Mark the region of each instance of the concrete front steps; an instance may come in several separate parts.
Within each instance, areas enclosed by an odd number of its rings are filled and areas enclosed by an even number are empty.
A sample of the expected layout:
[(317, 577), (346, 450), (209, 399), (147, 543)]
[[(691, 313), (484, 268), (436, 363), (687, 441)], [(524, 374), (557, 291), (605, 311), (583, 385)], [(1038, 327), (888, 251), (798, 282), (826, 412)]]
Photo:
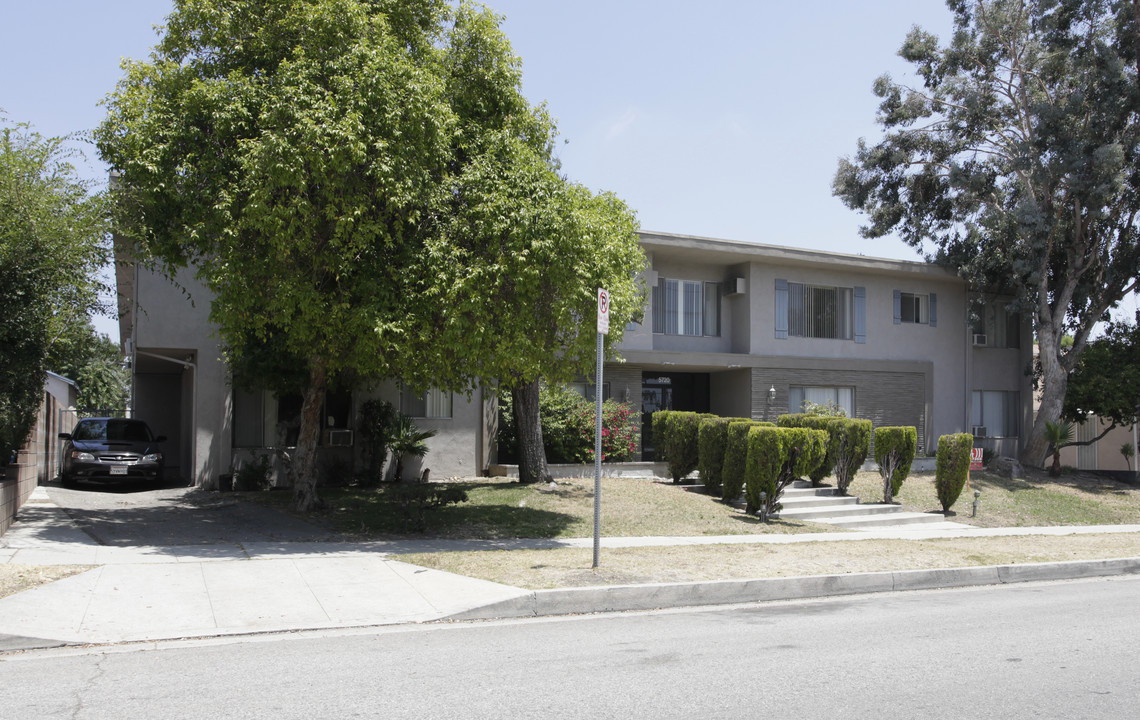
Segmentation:
[(861, 504), (858, 498), (850, 496), (838, 496), (834, 487), (812, 487), (809, 482), (798, 481), (785, 489), (780, 501), (783, 507), (779, 514), (781, 520), (802, 520), (833, 525), (849, 529), (877, 528), (910, 525), (918, 526), (924, 529), (935, 527), (962, 527), (959, 523), (948, 522), (942, 515), (934, 513), (905, 512), (899, 505), (875, 503)]

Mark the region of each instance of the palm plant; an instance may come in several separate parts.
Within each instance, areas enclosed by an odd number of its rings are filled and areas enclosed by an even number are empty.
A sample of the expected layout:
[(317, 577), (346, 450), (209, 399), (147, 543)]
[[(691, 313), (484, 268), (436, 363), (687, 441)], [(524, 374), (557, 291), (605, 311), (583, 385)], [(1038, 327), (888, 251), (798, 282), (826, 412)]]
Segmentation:
[(1045, 438), (1052, 453), (1053, 462), (1050, 472), (1050, 476), (1057, 477), (1061, 474), (1061, 465), (1060, 452), (1061, 448), (1072, 443), (1075, 435), (1075, 428), (1072, 422), (1061, 420), (1054, 422), (1046, 422)]
[(425, 441), (436, 434), (436, 430), (421, 430), (417, 428), (411, 418), (400, 412), (396, 417), (389, 446), (395, 461), (394, 481), (403, 482), (403, 463), (405, 456), (421, 458), (427, 453), (428, 447)]

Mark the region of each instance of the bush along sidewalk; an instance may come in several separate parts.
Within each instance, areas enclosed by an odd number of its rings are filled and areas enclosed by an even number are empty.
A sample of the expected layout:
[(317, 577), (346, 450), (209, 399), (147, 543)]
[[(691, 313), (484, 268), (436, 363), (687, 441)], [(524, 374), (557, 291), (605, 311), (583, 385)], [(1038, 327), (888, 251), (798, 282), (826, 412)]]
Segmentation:
[(898, 492), (910, 472), (917, 445), (917, 429), (913, 427), (882, 427), (874, 429), (874, 456), (883, 480), (883, 503), (893, 503), (893, 498)]
[(826, 452), (828, 435), (826, 431), (804, 428), (789, 428), (751, 427), (747, 437), (748, 446), (745, 493), (748, 513), (757, 513), (766, 521), (781, 509), (780, 498), (784, 489), (797, 478), (805, 475), (814, 467), (818, 466)]
[(790, 413), (777, 417), (777, 426), (789, 428), (806, 428), (826, 431), (830, 436), (824, 456), (819, 464), (804, 475), (810, 479), (813, 487), (821, 487), (825, 478), (833, 473), (836, 461), (835, 455), (838, 445), (839, 426), (833, 425), (832, 421), (838, 418), (834, 416), (825, 416), (808, 413)]
[(936, 465), (935, 488), (944, 513), (949, 513), (951, 508), (958, 498), (965, 484), (968, 474), (974, 438), (968, 432), (939, 436)]
[(699, 453), (699, 425), (700, 417), (696, 412), (673, 411), (656, 411), (652, 417), (653, 442), (659, 460), (664, 460), (668, 465), (668, 471), (674, 483), (678, 483), (698, 467)]
[(749, 422), (743, 418), (702, 417), (699, 425), (698, 448), (698, 467), (700, 478), (709, 494), (719, 493), (722, 485), (722, 477), (725, 460), (729, 424), (733, 422)]
[(727, 429), (721, 477), (721, 499), (726, 503), (733, 503), (737, 501), (744, 490), (746, 479), (748, 444), (748, 434), (750, 429), (757, 426), (775, 427), (770, 423), (747, 420), (730, 421)]

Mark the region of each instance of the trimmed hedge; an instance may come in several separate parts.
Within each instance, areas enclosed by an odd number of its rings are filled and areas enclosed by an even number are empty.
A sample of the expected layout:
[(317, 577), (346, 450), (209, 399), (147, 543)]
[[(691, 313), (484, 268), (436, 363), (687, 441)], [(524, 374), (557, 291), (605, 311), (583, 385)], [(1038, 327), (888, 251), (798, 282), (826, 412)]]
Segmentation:
[(838, 447), (838, 440), (837, 433), (831, 429), (831, 421), (837, 418), (806, 413), (793, 413), (779, 416), (777, 420), (777, 426), (791, 428), (795, 427), (822, 430), (827, 431), (830, 436), (825, 455), (820, 464), (810, 470), (806, 475), (815, 487), (821, 486), (824, 478), (833, 473), (835, 464), (835, 453)]
[(868, 456), (872, 427), (872, 423), (868, 420), (841, 418), (832, 418), (830, 428), (838, 429), (838, 445), (835, 450), (835, 466), (834, 470), (838, 495), (847, 496), (847, 490), (856, 473)]
[(765, 517), (770, 517), (781, 508), (779, 500), (786, 486), (820, 464), (825, 455), (828, 442), (828, 432), (809, 428), (751, 427), (747, 435), (748, 451), (746, 465), (746, 511), (752, 513), (759, 511)]
[(911, 427), (879, 427), (874, 430), (875, 461), (879, 464), (879, 471), (884, 481), (883, 503), (891, 503), (909, 474), (917, 445), (917, 428)]
[(722, 472), (724, 463), (729, 423), (736, 421), (744, 421), (744, 418), (726, 418), (714, 416), (701, 416), (698, 437), (698, 468), (701, 480), (707, 491), (711, 494), (719, 490), (722, 482)]
[(722, 468), (722, 476), (721, 497), (724, 502), (733, 503), (739, 498), (745, 487), (748, 446), (748, 432), (753, 426), (774, 427), (771, 423), (767, 423), (748, 420), (730, 420), (726, 433), (725, 452)]
[(674, 482), (678, 482), (697, 469), (699, 457), (699, 415), (693, 412), (673, 411), (657, 411), (653, 415), (654, 446), (659, 460), (665, 461), (668, 465), (668, 471)]
[(968, 474), (974, 438), (967, 432), (940, 436), (938, 443), (935, 488), (944, 513), (948, 512), (958, 498), (965, 484)]
[(870, 421), (839, 417), (833, 417), (802, 413), (781, 415), (776, 422), (781, 428), (806, 428), (824, 431), (829, 435), (825, 453), (817, 465), (803, 475), (811, 479), (813, 486), (819, 486), (828, 474), (834, 474), (838, 495), (845, 495), (854, 475), (865, 460), (869, 451), (872, 425)]

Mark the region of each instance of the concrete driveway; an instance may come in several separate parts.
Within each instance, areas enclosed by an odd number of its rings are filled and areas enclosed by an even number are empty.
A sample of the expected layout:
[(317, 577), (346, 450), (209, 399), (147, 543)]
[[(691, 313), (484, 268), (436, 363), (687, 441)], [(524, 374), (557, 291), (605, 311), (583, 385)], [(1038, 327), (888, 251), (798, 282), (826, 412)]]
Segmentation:
[(99, 544), (109, 546), (158, 546), (266, 542), (322, 542), (342, 539), (337, 534), (274, 510), (251, 503), (241, 502), (229, 494), (168, 485), (160, 488), (136, 484), (84, 484), (72, 489), (53, 483), (46, 488), (51, 501), (64, 510), (73, 521)]

